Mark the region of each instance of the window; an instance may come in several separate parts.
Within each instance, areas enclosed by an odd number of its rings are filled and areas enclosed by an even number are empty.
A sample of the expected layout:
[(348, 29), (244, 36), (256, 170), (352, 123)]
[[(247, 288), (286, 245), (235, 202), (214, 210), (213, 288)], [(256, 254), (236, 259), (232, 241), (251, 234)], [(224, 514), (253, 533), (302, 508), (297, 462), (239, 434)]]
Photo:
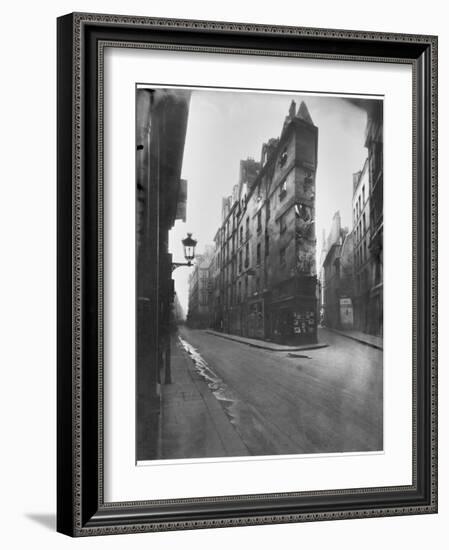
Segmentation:
[(279, 218), (280, 230), (280, 232), (281, 234), (285, 232), (287, 227), (286, 222), (286, 213)]
[(243, 242), (243, 226), (241, 226), (240, 229), (240, 244), (244, 243)]
[(260, 264), (261, 260), (261, 245), (259, 242), (257, 245), (256, 254), (257, 260), (257, 264)]
[(242, 270), (242, 263), (243, 257), (242, 250), (240, 250), (239, 253), (239, 265), (238, 267), (240, 273)]
[(288, 159), (287, 148), (284, 148), (283, 152), (281, 154), (279, 159), (279, 163), (281, 167), (285, 165)]
[(286, 251), (285, 247), (280, 249), (280, 265), (281, 267), (285, 267), (286, 263)]
[(262, 228), (262, 212), (260, 209), (257, 214), (257, 231), (258, 233), (261, 232)]
[(364, 206), (365, 202), (365, 186), (363, 186), (362, 189), (362, 203)]
[(304, 183), (305, 187), (306, 187), (310, 186), (313, 182), (312, 173), (309, 171), (308, 171), (304, 179)]
[(334, 263), (334, 266), (335, 274), (338, 278), (340, 274), (340, 263), (339, 259), (336, 259)]
[(249, 236), (249, 217), (247, 217), (246, 220), (246, 237), (248, 240)]
[(279, 195), (279, 199), (282, 200), (285, 196), (287, 192), (287, 182), (285, 179), (280, 185), (279, 190), (280, 188)]
[(363, 234), (365, 234), (366, 230), (366, 219), (365, 212), (363, 213), (362, 224), (363, 230)]
[(266, 220), (268, 221), (270, 219), (271, 211), (270, 203), (270, 199), (268, 198), (266, 202)]
[(247, 243), (245, 249), (245, 268), (248, 268), (249, 264), (249, 243)]
[(265, 236), (265, 256), (268, 256), (269, 254), (269, 236), (267, 233)]

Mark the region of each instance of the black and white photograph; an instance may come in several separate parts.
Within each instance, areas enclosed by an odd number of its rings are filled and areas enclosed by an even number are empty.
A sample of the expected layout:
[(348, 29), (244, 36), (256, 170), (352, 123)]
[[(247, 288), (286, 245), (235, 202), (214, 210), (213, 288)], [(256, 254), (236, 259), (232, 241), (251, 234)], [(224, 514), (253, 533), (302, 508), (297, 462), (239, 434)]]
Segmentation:
[(186, 87), (141, 83), (136, 88), (136, 464), (151, 464), (154, 460), (220, 459), (342, 453), (378, 453), (383, 451), (383, 97), (355, 96), (315, 92)]
[[(310, 6), (302, 7), (296, 20), (291, 6), (248, 11), (246, 19), (207, 19), (207, 14), (137, 15), (74, 12), (57, 18), (57, 333), (57, 499), (56, 530), (71, 537), (148, 534), (156, 541), (178, 530), (182, 546), (198, 545), (193, 530), (200, 530), (205, 546), (272, 546), (284, 538), (328, 547), (337, 539), (388, 548), (395, 527), (409, 548), (424, 548), (443, 524), (438, 519), (438, 209), (438, 40), (425, 13), (414, 26), (390, 5), (371, 11), (369, 25), (353, 10), (329, 3), (326, 18), (321, 7), (310, 21)], [(35, 389), (22, 374), (16, 406), (24, 411), (24, 427), (13, 434), (29, 433), (29, 407), (23, 407), (22, 390)], [(21, 355), (26, 336), (15, 293), (10, 291), (22, 329), (14, 353)], [(29, 268), (35, 246), (16, 249)], [(48, 383), (37, 399), (52, 409)], [(212, 530), (247, 526), (251, 529), (226, 529), (218, 540)], [(16, 209), (10, 224), (20, 232)], [(43, 374), (30, 362), (36, 381)], [(254, 533), (263, 529), (262, 538), (254, 544)], [(16, 85), (14, 94), (30, 93)], [(237, 540), (225, 535), (238, 530)]]

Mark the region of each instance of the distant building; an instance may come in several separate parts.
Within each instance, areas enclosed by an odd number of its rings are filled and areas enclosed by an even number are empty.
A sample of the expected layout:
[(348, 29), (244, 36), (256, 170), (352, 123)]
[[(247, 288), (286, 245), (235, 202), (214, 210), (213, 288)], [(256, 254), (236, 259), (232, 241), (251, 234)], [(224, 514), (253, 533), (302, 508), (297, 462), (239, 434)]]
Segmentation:
[(314, 125), (305, 103), (296, 110), (296, 103), (292, 101), (279, 138), (270, 140), (263, 145), (260, 162), (250, 159), (241, 161), (239, 182), (233, 189), (232, 195), (223, 199), (221, 225), (215, 237), (215, 246), (212, 288), (213, 326), (223, 331), (256, 338), (263, 338), (281, 342), (307, 343), (316, 341), (317, 311), (316, 282), (315, 195), (315, 177), (317, 165), (318, 128)]
[(372, 103), (371, 108), (368, 112), (365, 145), (368, 150), (368, 156), (361, 171), (353, 175), (353, 196), (354, 258), (355, 291), (354, 308), (354, 325), (358, 329), (371, 334), (382, 335), (383, 331), (383, 130), (382, 101)]
[(334, 215), (329, 235), (325, 244), (325, 250), (321, 273), (322, 297), (322, 319), (324, 325), (332, 328), (345, 329), (353, 329), (353, 234), (346, 229), (341, 228), (341, 221), (340, 214), (338, 210)]
[(209, 297), (210, 287), (209, 270), (211, 261), (213, 254), (213, 246), (208, 246), (203, 254), (197, 255), (193, 269), (189, 277), (189, 298), (188, 305), (187, 324), (193, 328), (208, 328), (211, 324), (211, 315), (209, 305)]
[(218, 245), (219, 239), (219, 230), (215, 235), (212, 255), (209, 267), (209, 279), (208, 283), (209, 293), (209, 315), (210, 319), (209, 326), (216, 330), (222, 330), (223, 326), (223, 315), (221, 307), (220, 288), (220, 257), (221, 251)]

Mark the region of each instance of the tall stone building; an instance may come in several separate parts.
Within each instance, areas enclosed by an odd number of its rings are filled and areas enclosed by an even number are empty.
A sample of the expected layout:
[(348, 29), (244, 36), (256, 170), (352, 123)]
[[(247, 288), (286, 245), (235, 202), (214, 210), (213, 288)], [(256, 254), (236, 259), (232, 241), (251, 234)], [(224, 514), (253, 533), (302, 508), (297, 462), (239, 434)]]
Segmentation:
[(354, 266), (356, 295), (354, 301), (354, 324), (357, 329), (373, 334), (382, 335), (383, 331), (383, 105), (381, 101), (373, 101), (370, 105), (366, 130), (365, 146), (369, 152), (362, 170), (353, 175), (353, 198)]
[(317, 311), (316, 287), (315, 178), (317, 163), (318, 128), (314, 125), (306, 105), (303, 101), (298, 110), (292, 101), (279, 138), (270, 140), (262, 146), (260, 163), (251, 158), (241, 161), (239, 182), (233, 189), (232, 195), (223, 199), (221, 225), (215, 237), (215, 275), (212, 283), (214, 327), (224, 331), (250, 337), (268, 339), (280, 342), (310, 343), (316, 341)]
[(157, 454), (160, 406), (160, 385), (169, 379), (170, 365), (170, 317), (172, 313), (174, 295), (172, 275), (172, 261), (168, 249), (168, 235), (176, 220), (185, 218), (186, 182), (180, 178), (191, 92), (184, 90), (168, 90), (138, 89), (136, 93), (136, 242), (137, 269), (136, 286), (137, 331), (136, 338), (137, 438), (136, 451), (138, 460), (155, 458)]

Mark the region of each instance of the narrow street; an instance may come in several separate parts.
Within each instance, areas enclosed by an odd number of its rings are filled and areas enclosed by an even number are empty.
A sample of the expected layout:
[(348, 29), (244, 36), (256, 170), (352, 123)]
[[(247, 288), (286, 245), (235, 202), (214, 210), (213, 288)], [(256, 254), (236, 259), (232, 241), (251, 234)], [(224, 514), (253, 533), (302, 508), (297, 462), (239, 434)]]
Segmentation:
[[(320, 340), (330, 345), (326, 348), (295, 352), (296, 358), (285, 352), (276, 352), (254, 348), (242, 343), (227, 340), (202, 330), (195, 330), (182, 326), (179, 330), (178, 348), (189, 358), (189, 364), (207, 384), (207, 390), (220, 405), (233, 428), (232, 432), (249, 455), (261, 455), (371, 451), (382, 449), (382, 351), (348, 339), (325, 329), (320, 331)], [(198, 438), (196, 426), (192, 424), (190, 433)], [(161, 436), (173, 440), (173, 433)]]

